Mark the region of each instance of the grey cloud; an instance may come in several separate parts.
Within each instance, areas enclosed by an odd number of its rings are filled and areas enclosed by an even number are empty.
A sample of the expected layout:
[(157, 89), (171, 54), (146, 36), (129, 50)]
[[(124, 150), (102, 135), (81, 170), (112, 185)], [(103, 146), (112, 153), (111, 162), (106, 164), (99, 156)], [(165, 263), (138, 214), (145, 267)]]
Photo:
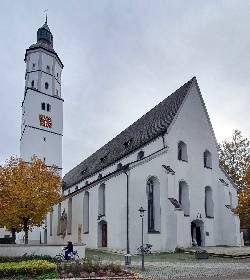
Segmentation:
[(36, 32), (44, 20), (43, 9), (49, 8), (49, 24), (54, 36), (54, 46), (65, 66), (63, 74), (64, 122), (63, 161), (64, 173), (92, 153), (162, 100), (188, 79), (196, 75), (219, 141), (230, 135), (233, 128), (241, 129), (246, 137), (250, 137), (250, 130), (248, 118), (249, 96), (250, 87), (249, 48), (250, 39), (248, 35), (250, 24), (249, 20), (250, 6), (249, 1), (203, 1), (193, 0), (189, 1), (135, 0), (107, 0), (37, 1), (12, 1), (2, 0), (0, 4), (0, 29), (2, 41), (1, 47), (1, 105), (0, 116), (2, 121), (0, 125), (1, 133), (0, 144), (1, 148), (0, 161), (12, 154), (19, 154), (19, 147), (21, 108), (24, 88), (24, 64), (23, 60), (25, 49), (36, 40)]

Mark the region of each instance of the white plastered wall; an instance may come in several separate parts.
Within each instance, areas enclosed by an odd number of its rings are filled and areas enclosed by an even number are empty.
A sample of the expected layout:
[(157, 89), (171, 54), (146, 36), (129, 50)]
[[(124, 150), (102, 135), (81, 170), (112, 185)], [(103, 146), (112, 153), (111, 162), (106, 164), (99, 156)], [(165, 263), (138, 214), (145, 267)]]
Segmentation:
[[(162, 137), (158, 138), (142, 148), (145, 153), (145, 157), (159, 150), (163, 150), (157, 154), (136, 164), (132, 164), (129, 173), (129, 230), (130, 248), (133, 253), (140, 246), (141, 238), (141, 221), (138, 210), (142, 206), (147, 210), (146, 181), (151, 176), (156, 177), (160, 184), (160, 196), (161, 222), (160, 233), (147, 233), (147, 211), (144, 219), (144, 241), (153, 245), (153, 250), (160, 251), (173, 250), (177, 247), (187, 247), (191, 245), (191, 222), (198, 219), (203, 224), (202, 243), (207, 246), (222, 245), (238, 245), (239, 235), (239, 228), (238, 217), (225, 207), (225, 192), (219, 180), (223, 175), (219, 167), (217, 148), (216, 142), (201, 98), (194, 84), (171, 128), (164, 137), (168, 147), (164, 149)], [(108, 224), (108, 248), (126, 250), (126, 174), (120, 174), (115, 177), (100, 181), (105, 183), (106, 213), (105, 220)], [(98, 188), (100, 184), (96, 184), (88, 190), (90, 195), (90, 229), (89, 234), (83, 234), (83, 241), (89, 247), (97, 247)], [(178, 201), (178, 191), (179, 183), (183, 179), (189, 187), (190, 211), (190, 217), (184, 217), (183, 211), (175, 209), (168, 198), (174, 198)], [(73, 224), (82, 223), (82, 212), (83, 190), (86, 180), (84, 180), (66, 190), (65, 194), (74, 192), (76, 185), (80, 188), (79, 193), (73, 197)], [(211, 186), (214, 205), (214, 218), (210, 219), (205, 216), (205, 186)], [(177, 145), (180, 140), (187, 144), (188, 154), (188, 162), (177, 161)], [(212, 155), (212, 169), (204, 168), (203, 159), (204, 150), (209, 150)], [(135, 161), (139, 150), (120, 161), (124, 164)], [(103, 176), (115, 170), (118, 162), (100, 172)], [(236, 191), (230, 183), (228, 178), (224, 178), (232, 192), (234, 203), (236, 203)], [(170, 166), (174, 171), (174, 175), (168, 174), (162, 165)], [(87, 179), (90, 183), (98, 178), (98, 173)], [(76, 239), (74, 233), (71, 238)]]

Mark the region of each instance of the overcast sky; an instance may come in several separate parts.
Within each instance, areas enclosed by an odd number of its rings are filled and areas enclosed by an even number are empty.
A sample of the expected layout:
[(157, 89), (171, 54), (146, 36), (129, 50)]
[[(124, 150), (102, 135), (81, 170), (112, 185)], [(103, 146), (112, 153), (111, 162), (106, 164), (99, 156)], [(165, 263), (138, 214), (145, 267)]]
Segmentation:
[(214, 128), (216, 136), (219, 142), (232, 134), (232, 130), (236, 128), (242, 131), (244, 136), (250, 138), (249, 104), (250, 98), (250, 0), (209, 1), (191, 0), (170, 1), (166, 0), (72, 0), (68, 1), (56, 0), (30, 1), (22, 0), (0, 0), (0, 43), (1, 65), (0, 72), (1, 82), (0, 163), (11, 155), (19, 155), (19, 146), (21, 119), (21, 103), (23, 99), (25, 66), (23, 61), (26, 48), (36, 41), (36, 31), (44, 22), (44, 9), (48, 9), (48, 23), (54, 37), (54, 47), (64, 64), (62, 80), (62, 96), (65, 100), (64, 107), (63, 164), (64, 174), (111, 139), (192, 77), (196, 76)]

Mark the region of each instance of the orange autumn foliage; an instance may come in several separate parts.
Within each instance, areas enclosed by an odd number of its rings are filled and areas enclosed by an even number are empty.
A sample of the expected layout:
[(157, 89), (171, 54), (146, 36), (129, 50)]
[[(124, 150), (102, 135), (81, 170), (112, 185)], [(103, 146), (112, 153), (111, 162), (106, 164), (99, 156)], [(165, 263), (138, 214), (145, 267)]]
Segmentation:
[(245, 176), (244, 175), (245, 186), (238, 194), (238, 206), (236, 210), (237, 213), (239, 214), (241, 222), (241, 226), (244, 228), (250, 228), (250, 166), (248, 166)]
[(53, 205), (61, 201), (61, 178), (56, 172), (56, 168), (55, 166), (48, 168), (44, 162), (34, 156), (29, 164), (26, 163), (21, 159), (13, 157), (6, 161), (5, 165), (0, 167), (0, 225), (5, 227), (10, 230), (14, 229), (18, 231), (23, 230), (25, 231), (25, 241), (28, 242), (28, 230), (35, 226), (41, 225), (47, 213), (52, 210)]

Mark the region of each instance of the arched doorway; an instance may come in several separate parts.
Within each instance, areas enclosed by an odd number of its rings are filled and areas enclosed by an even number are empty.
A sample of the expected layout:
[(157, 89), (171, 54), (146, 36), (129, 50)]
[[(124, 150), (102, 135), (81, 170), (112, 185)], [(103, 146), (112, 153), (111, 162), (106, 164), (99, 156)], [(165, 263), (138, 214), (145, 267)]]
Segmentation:
[(98, 223), (98, 247), (107, 247), (107, 222), (103, 220)]
[(192, 244), (195, 245), (200, 246), (204, 246), (205, 242), (204, 231), (204, 224), (202, 220), (198, 220), (198, 219), (191, 222), (191, 232)]

